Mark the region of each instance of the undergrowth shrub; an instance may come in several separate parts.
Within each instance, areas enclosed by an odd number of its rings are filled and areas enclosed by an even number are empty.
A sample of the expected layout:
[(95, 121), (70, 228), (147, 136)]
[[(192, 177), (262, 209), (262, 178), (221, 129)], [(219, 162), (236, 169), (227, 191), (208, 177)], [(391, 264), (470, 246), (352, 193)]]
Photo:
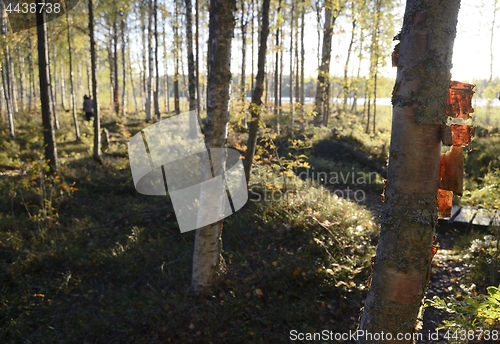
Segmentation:
[(444, 321), (438, 330), (443, 329), (447, 330), (445, 334), (445, 339), (449, 340), (449, 343), (472, 343), (497, 342), (500, 338), (500, 287), (490, 286), (487, 289), (487, 294), (479, 294), (473, 295), (471, 292), (472, 288), (466, 291), (468, 295), (461, 297), (447, 297), (443, 299), (436, 296), (431, 300), (426, 300), (426, 306), (431, 306), (435, 308), (443, 310), (450, 314), (450, 318)]
[(11, 190), (9, 195), (13, 202), (16, 197), (20, 197), (20, 203), (24, 208), (30, 220), (40, 228), (50, 228), (55, 227), (58, 223), (60, 205), (76, 190), (75, 183), (68, 183), (57, 173), (50, 173), (50, 168), (47, 161), (29, 161), (22, 166), (19, 180), (15, 188)]

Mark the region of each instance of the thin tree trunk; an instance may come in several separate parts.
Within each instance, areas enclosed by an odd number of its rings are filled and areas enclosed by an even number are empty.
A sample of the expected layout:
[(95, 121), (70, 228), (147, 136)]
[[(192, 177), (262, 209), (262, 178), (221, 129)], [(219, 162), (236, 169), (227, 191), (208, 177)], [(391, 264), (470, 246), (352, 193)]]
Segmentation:
[(148, 0), (148, 12), (147, 10), (148, 20), (147, 45), (148, 45), (148, 66), (146, 82), (146, 100), (145, 104), (146, 116), (146, 121), (152, 120), (153, 110), (153, 104), (152, 83), (154, 63), (153, 40), (153, 15), (152, 11), (153, 3), (152, 5), (153, 0)]
[(348, 48), (346, 61), (344, 67), (344, 82), (343, 89), (344, 87), (344, 92), (343, 111), (345, 112), (347, 109), (347, 104), (349, 92), (350, 85), (348, 79), (348, 72), (350, 59), (355, 36), (356, 28), (356, 18), (355, 1), (351, 1), (351, 12), (352, 18), (351, 22), (352, 26), (350, 43)]
[[(278, 98), (279, 90), (279, 62), (280, 40), (280, 33), (281, 27), (277, 27), (275, 35), (275, 50), (276, 48), (275, 57), (275, 62), (274, 60), (275, 65), (274, 72), (274, 114), (277, 119), (277, 131), (279, 135), (279, 96)], [(276, 18), (279, 18), (281, 10), (281, 0), (279, 0), (278, 5)]]
[(265, 69), (267, 49), (267, 41), (269, 33), (269, 14), (270, 0), (263, 0), (262, 11), (261, 10), (262, 22), (260, 36), (260, 41), (258, 55), (258, 61), (256, 81), (252, 96), (252, 103), (250, 107), (251, 117), (250, 127), (246, 153), (245, 155), (244, 166), (246, 180), (248, 185), (249, 184), (252, 165), (255, 152), (262, 102), (262, 97), (264, 90)]
[[(127, 104), (126, 97), (127, 99), (126, 80), (126, 42), (125, 38), (126, 22), (127, 17), (124, 13), (121, 23), (121, 41), (122, 69), (122, 90), (121, 117), (125, 117), (127, 112), (126, 109)], [(137, 102), (135, 96), (135, 91), (133, 91), (134, 95), (134, 100), (136, 103), (136, 113), (137, 111)], [(133, 80), (131, 80), (132, 85), (133, 87)]]
[(112, 46), (113, 46), (112, 38), (110, 38), (110, 44), (107, 48), (109, 65), (109, 85), (110, 90), (109, 97), (109, 109), (110, 111), (114, 111), (114, 98), (115, 92), (114, 71), (114, 65), (113, 50)]
[(247, 122), (245, 105), (246, 101), (246, 87), (245, 89), (246, 83), (246, 38), (247, 20), (245, 16), (245, 5), (243, 1), (241, 5), (242, 6), (241, 21), (242, 46), (242, 59), (241, 72), (240, 85), (241, 99), (243, 111), (243, 126), (247, 129)]
[[(8, 64), (4, 62), (4, 66), (2, 66), (2, 76), (3, 88), (7, 112), (9, 131), (9, 135), (13, 140), (15, 137), (15, 131), (14, 118), (11, 100), (10, 95), (10, 89), (9, 85), (10, 79), (10, 72)], [(9, 49), (7, 45), (6, 51)]]
[(314, 126), (321, 126), (324, 122), (324, 115), (323, 111), (325, 106), (325, 102), (328, 101), (328, 97), (326, 85), (329, 83), (332, 37), (333, 33), (333, 27), (336, 17), (334, 17), (331, 9), (326, 7), (325, 10), (325, 17), (323, 41), (321, 63), (318, 73), (315, 102), (315, 109)]
[(493, 78), (493, 74), (494, 48), (493, 42), (494, 40), (494, 32), (496, 24), (496, 16), (498, 9), (498, 0), (494, 0), (493, 3), (494, 7), (493, 12), (493, 19), (490, 32), (490, 67), (488, 83), (490, 86), (492, 83)]
[(251, 87), (253, 91), (254, 85), (254, 78), (255, 74), (254, 71), (254, 63), (255, 65), (254, 58), (255, 54), (254, 51), (255, 42), (254, 33), (255, 29), (254, 25), (255, 17), (255, 0), (252, 0), (251, 5), (252, 3), (252, 9), (251, 30), (251, 56), (252, 54), (251, 61)]
[[(186, 33), (188, 65), (188, 78), (189, 82), (188, 86), (189, 98), (189, 111), (194, 111), (197, 109), (196, 92), (195, 64), (194, 59), (193, 48), (192, 25), (191, 0), (185, 0), (186, 12)], [(194, 130), (197, 128), (197, 123), (193, 123), (194, 127), (189, 126)], [(192, 115), (191, 118), (195, 118)]]
[[(360, 30), (360, 40), (358, 60), (358, 66), (356, 79), (356, 83), (359, 84), (360, 82), (360, 78), (361, 66), (363, 58), (363, 41), (364, 35), (363, 30)], [(358, 86), (354, 87), (353, 102), (351, 109), (352, 112), (357, 111)]]
[(280, 63), (279, 72), (279, 79), (278, 106), (278, 128), (277, 132), (279, 136), (280, 132), (280, 125), (281, 125), (280, 121), (282, 110), (282, 97), (283, 81), (282, 83), (283, 77), (283, 52), (284, 48), (283, 43), (284, 42), (283, 35), (283, 28), (280, 28), (280, 40), (281, 44), (278, 51), (279, 51), (279, 65)]
[(300, 75), (300, 97), (301, 109), (300, 107), (301, 113), (301, 124), (300, 131), (303, 132), (305, 128), (305, 77), (304, 73), (305, 65), (305, 46), (304, 42), (305, 32), (305, 0), (302, 0), (301, 5), (301, 42)]
[[(12, 89), (10, 84), (11, 80), (11, 73), (10, 64), (8, 58), (10, 55), (10, 47), (7, 41), (4, 50), (4, 59), (2, 67), (1, 65), (2, 73), (2, 82), (3, 90), (7, 111), (8, 122), (9, 130), (9, 135), (13, 140), (15, 137), (15, 132), (14, 119), (13, 108), (11, 100), (11, 91)], [(0, 26), (1, 34), (5, 37), (8, 29), (7, 24), (7, 19), (4, 2), (0, 0), (0, 11), (1, 21)]]
[(114, 13), (113, 32), (112, 46), (113, 52), (112, 51), (113, 75), (113, 97), (114, 111), (117, 116), (120, 115), (120, 101), (119, 96), (120, 90), (119, 92), (118, 67), (118, 26), (117, 17), (118, 17), (116, 13)]
[[(371, 39), (370, 54), (370, 62), (369, 77), (367, 85), (368, 85), (367, 90), (368, 104), (367, 121), (365, 131), (368, 135), (370, 133), (371, 115), (371, 98), (374, 93), (375, 87), (374, 82), (377, 68), (378, 60), (379, 49), (378, 40), (378, 31), (377, 31), (379, 23), (380, 0), (374, 0), (374, 7)], [(374, 99), (374, 103), (376, 102)]]
[(21, 110), (23, 113), (26, 109), (26, 100), (25, 79), (25, 64), (24, 55), (18, 50), (18, 60), (20, 72), (19, 85)]
[[(90, 96), (92, 94), (92, 90), (91, 73), (91, 68), (90, 59), (86, 58), (86, 63), (87, 81), (87, 91)], [(89, 1), (91, 0), (86, 0)]]
[[(180, 75), (182, 75), (182, 87), (181, 92), (182, 98), (186, 99), (187, 102), (188, 98), (188, 93), (187, 95), (188, 86), (186, 80), (186, 75), (184, 65), (184, 46), (181, 38), (179, 41), (179, 52), (180, 56), (179, 60), (180, 62), (181, 71)], [(180, 27), (182, 27), (182, 20), (180, 20), (180, 24), (179, 22)]]
[[(54, 74), (52, 71), (52, 60), (49, 51), (48, 54), (48, 62), (47, 66), (49, 73), (48, 77), (49, 79), (49, 85), (50, 99), (55, 129), (60, 130), (60, 125), (58, 117), (57, 108), (57, 99), (55, 86), (55, 82), (53, 81), (53, 77), (56, 73), (56, 68), (54, 65)], [(57, 61), (56, 38), (55, 40), (56, 28), (56, 22), (55, 19), (52, 23), (52, 34), (54, 38), (52, 39), (53, 61)]]
[(97, 56), (94, 31), (93, 0), (88, 0), (89, 24), (90, 47), (91, 59), (91, 64), (92, 84), (94, 112), (94, 135), (93, 158), (98, 162), (102, 162), (101, 153), (101, 146), (100, 123), (100, 118), (98, 100), (97, 68)]
[[(136, 117), (139, 113), (139, 107), (137, 97), (137, 93), (134, 80), (132, 68), (132, 64), (131, 59), (130, 50), (129, 48), (128, 54), (129, 66), (128, 71), (129, 69), (129, 76), (132, 89), (133, 99), (134, 99), (135, 113)], [(130, 46), (128, 39), (127, 37), (127, 45)]]
[(19, 111), (17, 95), (17, 84), (15, 74), (16, 76), (16, 69), (15, 71), (14, 60), (12, 59), (11, 52), (10, 48), (7, 52), (7, 56), (9, 65), (10, 75), (10, 97), (11, 99), (14, 116), (15, 117), (18, 113)]
[(157, 11), (157, 0), (154, 0), (153, 5), (153, 11), (154, 17), (153, 15), (154, 25), (154, 39), (155, 43), (154, 52), (155, 79), (155, 89), (153, 94), (154, 106), (154, 113), (159, 121), (161, 117), (159, 106), (159, 73), (158, 50), (158, 44)]
[[(450, 69), (460, 0), (437, 2), (433, 0), (408, 0), (402, 29), (397, 74), (392, 100), (393, 106), (393, 117), (388, 174), (385, 196), (386, 207), (381, 223), (381, 230), (371, 284), (360, 321), (359, 330), (365, 333), (392, 334), (392, 339), (383, 343), (413, 343), (412, 339), (396, 340), (397, 333), (408, 334), (410, 339), (414, 333), (418, 315), (427, 286), (427, 281), (431, 268), (433, 238), (437, 221), (437, 197), (441, 152), (441, 127), (446, 121), (446, 104), (450, 79)], [(368, 338), (358, 338), (358, 343), (374, 343)]]
[(326, 127), (327, 126), (330, 113), (331, 90), (331, 87), (330, 78), (328, 77), (326, 81), (324, 90), (325, 96), (325, 100), (323, 103), (323, 120), (322, 125)]
[(166, 19), (167, 18), (163, 17), (164, 24), (163, 37), (163, 56), (165, 68), (164, 84), (165, 92), (165, 108), (167, 113), (170, 113), (170, 91), (169, 86), (168, 65), (167, 50), (166, 29)]
[(198, 120), (200, 120), (201, 104), (200, 98), (199, 75), (199, 9), (199, 0), (195, 0), (195, 9), (196, 13), (195, 18), (195, 51), (196, 57), (195, 55), (196, 79), (196, 94), (197, 110), (197, 114)]
[(147, 78), (146, 71), (148, 70), (147, 59), (147, 55), (149, 51), (147, 44), (146, 18), (148, 11), (144, 14), (144, 5), (141, 8), (141, 20), (142, 44), (143, 48), (142, 55), (142, 69), (140, 66), (141, 76), (141, 111), (146, 109), (145, 102), (146, 104), (147, 83)]
[(371, 87), (368, 87), (371, 83), (369, 80), (367, 83), (367, 89), (366, 95), (367, 99), (367, 117), (365, 129), (365, 133), (368, 134), (369, 134), (370, 123), (371, 119), (371, 95), (372, 95), (371, 91)]
[(374, 96), (373, 105), (373, 134), (375, 134), (376, 124), (376, 114), (377, 106), (376, 108), (377, 94), (377, 85), (378, 69), (380, 50), (379, 40), (380, 34), (380, 29), (381, 3), (382, 0), (376, 0), (375, 17), (376, 19), (374, 27), (375, 42), (374, 49), (373, 77), (373, 98)]
[(69, 67), (70, 89), (70, 103), (72, 114), (75, 130), (76, 141), (80, 141), (81, 137), (80, 138), (80, 133), (77, 115), (76, 107), (75, 92), (73, 76), (73, 62), (72, 58), (73, 54), (71, 38), (69, 16), (69, 12), (66, 8), (65, 15), (66, 15), (67, 35), (68, 50), (69, 58)]
[[(189, 111), (197, 111), (196, 90), (195, 63), (194, 60), (193, 48), (192, 21), (191, 0), (185, 0), (186, 14), (186, 42), (187, 46), (188, 68), (188, 78), (189, 82), (188, 87), (189, 107)], [(189, 133), (190, 137), (196, 137), (198, 125), (196, 116), (190, 116)]]
[[(321, 34), (322, 30), (321, 25), (321, 12), (322, 8), (320, 0), (315, 0), (315, 5), (317, 24), (317, 28), (316, 26), (317, 32), (317, 64), (319, 69), (321, 65), (320, 45), (321, 43)], [(325, 26), (326, 28), (326, 23)]]
[(60, 65), (61, 81), (60, 79), (61, 98), (61, 105), (63, 109), (64, 112), (69, 111), (67, 110), (66, 97), (66, 91), (65, 80), (64, 67), (62, 63)]
[[(496, 17), (498, 8), (497, 3), (498, 5), (498, 0), (493, 0), (494, 9), (493, 10), (493, 19), (491, 27), (490, 42), (490, 66), (488, 83), (488, 87), (492, 87), (493, 74), (494, 48), (493, 41), (494, 43), (494, 32), (496, 24)], [(487, 125), (490, 125), (490, 115), (491, 111), (492, 99), (488, 99), (487, 104), (486, 114), (485, 121)]]
[(35, 88), (34, 81), (34, 66), (32, 54), (32, 42), (31, 37), (32, 36), (28, 35), (28, 51), (29, 49), (28, 56), (28, 68), (29, 82), (28, 103), (28, 110), (30, 111), (34, 109), (35, 108), (34, 99)]
[(49, 83), (48, 56), (47, 31), (46, 16), (45, 12), (41, 10), (45, 0), (39, 0), (36, 7), (37, 36), (38, 40), (38, 54), (39, 76), (40, 89), (41, 107), (43, 127), (44, 144), (45, 150), (45, 159), (49, 161), (50, 169), (52, 173), (57, 172), (58, 168), (58, 162), (53, 119), (51, 112), (52, 108), (50, 103), (49, 92), (51, 86)]
[[(294, 25), (294, 55), (295, 77), (294, 81), (295, 83), (294, 92), (295, 100), (295, 104), (300, 103), (300, 72), (299, 57), (299, 13), (295, 16)], [(296, 5), (294, 11), (298, 12), (297, 5), (300, 9), (301, 4)], [(300, 110), (300, 104), (299, 105)]]
[(294, 19), (295, 5), (293, 0), (292, 0), (291, 11), (290, 16), (291, 14), (290, 27), (290, 57), (289, 62), (290, 66), (289, 81), (289, 90), (290, 110), (291, 124), (291, 128), (290, 132), (293, 138), (294, 128), (294, 104), (293, 100), (294, 72), (293, 47), (294, 49)]
[[(223, 148), (227, 139), (226, 130), (228, 120), (229, 87), (231, 80), (230, 66), (231, 62), (231, 42), (234, 30), (233, 12), (235, 8), (235, 0), (211, 0), (210, 7), (209, 42), (211, 43), (209, 64), (211, 65), (208, 77), (207, 112), (207, 118), (205, 130), (207, 148)], [(222, 241), (221, 237), (223, 221), (219, 221), (196, 230), (193, 260), (192, 278), (191, 287), (196, 294), (208, 294), (221, 279), (224, 273), (224, 261), (222, 257)], [(208, 194), (204, 189), (201, 190), (200, 201), (206, 207), (201, 210), (207, 212), (220, 210), (226, 192), (225, 187), (223, 192), (216, 196), (212, 193)], [(213, 166), (215, 175), (220, 175), (225, 164), (225, 158), (222, 154), (216, 158), (212, 153), (212, 160), (218, 161)], [(208, 177), (212, 177), (210, 163), (204, 163), (203, 174)]]
[[(80, 94), (80, 95), (85, 93), (83, 84), (82, 63), (81, 59), (78, 59), (78, 61), (76, 65), (76, 73), (77, 75), (75, 85), (75, 94)], [(78, 57), (78, 54), (75, 55)]]
[(178, 73), (179, 65), (179, 37), (178, 28), (179, 24), (178, 19), (178, 5), (177, 0), (175, 0), (175, 13), (174, 35), (174, 78), (173, 82), (174, 90), (174, 102), (175, 114), (180, 114), (180, 110), (179, 79), (179, 71)]

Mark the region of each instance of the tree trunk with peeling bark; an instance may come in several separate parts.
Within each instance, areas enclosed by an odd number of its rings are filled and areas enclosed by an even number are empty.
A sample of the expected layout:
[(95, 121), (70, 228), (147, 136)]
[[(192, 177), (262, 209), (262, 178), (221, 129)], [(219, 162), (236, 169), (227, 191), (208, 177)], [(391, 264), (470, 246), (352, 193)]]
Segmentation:
[[(226, 128), (228, 121), (229, 88), (231, 80), (231, 43), (234, 31), (234, 20), (233, 15), (236, 5), (235, 0), (211, 0), (210, 7), (209, 40), (210, 47), (207, 102), (207, 116), (205, 128), (205, 141), (207, 148), (224, 148), (227, 136)], [(222, 256), (222, 243), (221, 238), (223, 221), (219, 221), (196, 230), (193, 261), (193, 269), (191, 287), (196, 294), (208, 294), (224, 274), (224, 262)], [(215, 158), (212, 153), (212, 161), (217, 158), (222, 160), (220, 164), (213, 164), (215, 175), (219, 175), (223, 172), (218, 169), (225, 165), (224, 156)], [(204, 166), (204, 172), (211, 173), (209, 167)], [(226, 193), (221, 191), (220, 199), (222, 203), (222, 196)], [(203, 190), (200, 199), (201, 203), (203, 198)]]
[[(393, 339), (383, 343), (412, 343), (412, 339), (395, 341), (396, 333), (415, 333), (416, 321), (426, 289), (431, 266), (434, 233), (437, 220), (437, 195), (441, 150), (441, 127), (446, 121), (446, 111), (453, 48), (460, 0), (441, 1), (427, 0), (407, 0), (404, 21), (400, 36), (399, 58), (396, 83), (393, 92), (393, 118), (390, 155), (386, 192), (386, 207), (383, 214), (379, 241), (371, 285), (358, 329), (366, 332), (392, 334)], [(368, 337), (358, 338), (358, 343), (374, 343)]]

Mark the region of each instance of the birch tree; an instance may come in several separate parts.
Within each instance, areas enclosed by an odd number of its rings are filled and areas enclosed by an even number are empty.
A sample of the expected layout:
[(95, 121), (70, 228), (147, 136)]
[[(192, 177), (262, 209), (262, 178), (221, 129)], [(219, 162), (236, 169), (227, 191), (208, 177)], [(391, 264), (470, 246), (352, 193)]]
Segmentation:
[(153, 94), (152, 83), (154, 63), (153, 42), (153, 13), (152, 9), (153, 5), (152, 0), (148, 0), (147, 7), (147, 18), (148, 22), (147, 31), (147, 46), (148, 56), (147, 71), (143, 71), (146, 73), (146, 98), (145, 105), (146, 117), (146, 121), (152, 120), (153, 108)]
[[(4, 57), (2, 63), (2, 82), (4, 97), (6, 105), (8, 121), (9, 129), (9, 135), (11, 138), (15, 138), (14, 112), (11, 94), (12, 89), (11, 84), (12, 75), (10, 65), (10, 47), (8, 42), (5, 47)], [(1, 33), (7, 40), (7, 15), (5, 11), (5, 7), (4, 2), (0, 0), (0, 12), (1, 18), (0, 27)]]
[(197, 110), (196, 91), (195, 63), (194, 59), (193, 44), (192, 21), (192, 8), (191, 0), (185, 0), (186, 12), (186, 40), (188, 63), (188, 86), (189, 106), (189, 110), (192, 111)]
[(339, 14), (340, 8), (339, 1), (330, 0), (326, 0), (324, 5), (325, 7), (325, 17), (323, 33), (323, 38), (321, 59), (321, 63), (319, 67), (317, 81), (314, 109), (315, 118), (314, 116), (314, 125), (317, 126), (325, 125), (328, 115), (325, 110), (325, 106), (328, 101), (329, 78), (332, 46), (333, 27)]
[(173, 27), (174, 39), (174, 74), (173, 78), (174, 94), (174, 106), (176, 115), (180, 114), (180, 110), (179, 79), (180, 78), (179, 73), (179, 59), (180, 51), (179, 27), (178, 10), (179, 12), (178, 5), (178, 0), (175, 0), (175, 10)]
[(155, 115), (158, 120), (162, 119), (159, 107), (159, 72), (158, 49), (158, 17), (157, 19), (158, 5), (157, 0), (153, 0), (153, 20), (154, 24), (153, 27), (154, 29), (153, 33), (154, 39), (154, 58), (155, 80), (155, 85), (153, 94), (154, 110)]
[(67, 28), (66, 27), (67, 33), (67, 39), (69, 59), (69, 67), (70, 89), (70, 103), (72, 114), (75, 130), (75, 134), (77, 141), (81, 140), (76, 108), (75, 93), (73, 74), (73, 60), (72, 56), (73, 56), (71, 35), (70, 26), (69, 14), (69, 10), (67, 8), (65, 11), (66, 22)]
[[(210, 47), (207, 101), (207, 116), (205, 130), (205, 142), (208, 149), (225, 147), (226, 137), (226, 128), (228, 120), (229, 87), (231, 80), (231, 43), (234, 31), (234, 22), (233, 13), (236, 5), (235, 0), (212, 0), (210, 5), (209, 41)], [(191, 287), (196, 294), (207, 294), (220, 279), (224, 271), (224, 265), (222, 257), (222, 242), (221, 238), (223, 221), (219, 222), (197, 229), (196, 233), (194, 249), (192, 278)], [(220, 164), (214, 164), (214, 168), (225, 166), (224, 162)], [(214, 173), (219, 174), (223, 172), (215, 169)]]
[(101, 144), (100, 125), (100, 121), (98, 99), (97, 71), (97, 56), (95, 39), (94, 26), (93, 0), (88, 0), (89, 24), (90, 51), (91, 55), (91, 64), (92, 86), (93, 94), (94, 116), (94, 138), (93, 155), (94, 159), (98, 162), (102, 162), (101, 153)]
[(36, 6), (37, 40), (38, 38), (38, 58), (39, 72), (40, 92), (43, 132), (45, 151), (45, 159), (49, 161), (49, 165), (51, 172), (56, 172), (58, 168), (57, 150), (56, 145), (54, 129), (54, 124), (51, 112), (52, 108), (50, 102), (50, 97), (49, 93), (50, 87), (49, 81), (48, 56), (47, 31), (46, 16), (45, 11), (42, 10), (44, 4), (44, 0), (40, 0)]
[[(397, 64), (397, 76), (392, 98), (393, 116), (388, 173), (385, 197), (386, 206), (382, 219), (380, 237), (374, 264), (373, 278), (358, 329), (371, 333), (391, 333), (395, 339), (397, 333), (414, 333), (417, 318), (427, 286), (427, 278), (431, 268), (433, 238), (437, 219), (437, 196), (441, 151), (441, 127), (446, 121), (446, 110), (453, 48), (460, 0), (452, 0), (444, 2), (429, 0), (407, 0), (403, 25), (400, 35), (399, 58)], [(412, 343), (412, 340), (392, 340), (386, 343)], [(360, 343), (373, 343), (367, 338), (358, 338)]]

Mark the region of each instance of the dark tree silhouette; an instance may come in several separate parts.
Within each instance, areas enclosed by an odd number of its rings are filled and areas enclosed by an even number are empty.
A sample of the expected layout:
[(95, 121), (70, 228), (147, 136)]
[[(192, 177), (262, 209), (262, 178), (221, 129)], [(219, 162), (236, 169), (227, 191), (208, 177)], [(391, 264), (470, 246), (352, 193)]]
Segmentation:
[(43, 0), (37, 3), (37, 12), (36, 17), (37, 27), (38, 49), (39, 75), (40, 91), (43, 131), (45, 151), (45, 159), (48, 160), (51, 172), (57, 172), (58, 168), (58, 162), (54, 128), (54, 124), (52, 117), (49, 92), (50, 86), (49, 82), (48, 57), (47, 32), (46, 17), (45, 11), (42, 10), (44, 4)]

